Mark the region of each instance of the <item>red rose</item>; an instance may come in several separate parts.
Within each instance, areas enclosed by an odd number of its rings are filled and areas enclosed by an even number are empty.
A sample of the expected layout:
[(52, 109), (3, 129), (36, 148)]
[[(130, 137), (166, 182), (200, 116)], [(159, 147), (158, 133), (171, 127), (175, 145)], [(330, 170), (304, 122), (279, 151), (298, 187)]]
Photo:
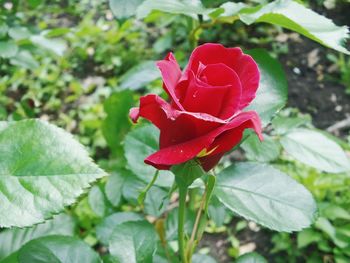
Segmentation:
[(241, 48), (226, 48), (219, 44), (208, 43), (197, 47), (191, 55), (186, 69), (182, 72), (172, 53), (169, 53), (165, 59), (157, 62), (163, 78), (163, 86), (170, 98), (170, 102), (165, 101), (159, 96), (152, 94), (141, 97), (139, 108), (132, 108), (129, 115), (135, 123), (140, 116), (147, 119), (160, 129), (160, 150), (149, 156), (145, 159), (145, 163), (149, 164), (159, 169), (168, 169), (173, 165), (180, 164), (197, 157), (203, 168), (207, 171), (214, 167), (225, 153), (239, 143), (246, 128), (253, 128), (262, 141), (260, 118), (255, 111), (242, 111), (254, 98), (259, 82), (259, 71), (256, 63), (250, 56), (243, 54)]

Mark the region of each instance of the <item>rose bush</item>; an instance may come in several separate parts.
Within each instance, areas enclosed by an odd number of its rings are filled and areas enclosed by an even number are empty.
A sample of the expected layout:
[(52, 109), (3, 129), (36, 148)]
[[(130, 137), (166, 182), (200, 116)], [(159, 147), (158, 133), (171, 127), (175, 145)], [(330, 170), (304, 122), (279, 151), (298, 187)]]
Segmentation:
[(243, 111), (254, 98), (259, 85), (260, 76), (258, 67), (252, 57), (243, 53), (240, 48), (227, 48), (219, 44), (208, 43), (198, 47), (192, 52), (186, 69), (182, 72), (173, 54), (169, 53), (164, 60), (158, 61), (157, 65), (161, 72), (163, 80), (163, 88), (169, 96), (169, 102), (156, 95), (152, 94), (141, 97), (139, 107), (130, 109), (130, 116), (133, 122), (137, 122), (138, 118), (142, 117), (147, 119), (160, 129), (159, 150), (146, 158), (144, 162), (160, 169), (168, 169), (173, 165), (183, 163), (196, 157), (204, 170), (208, 171), (216, 165), (224, 154), (239, 143), (245, 129), (249, 128), (253, 129), (262, 141), (260, 118), (255, 111)]

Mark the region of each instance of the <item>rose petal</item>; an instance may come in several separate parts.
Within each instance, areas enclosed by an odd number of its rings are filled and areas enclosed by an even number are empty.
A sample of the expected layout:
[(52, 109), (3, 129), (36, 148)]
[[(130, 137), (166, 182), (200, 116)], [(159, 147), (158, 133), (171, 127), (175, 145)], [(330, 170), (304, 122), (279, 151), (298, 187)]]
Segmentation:
[(244, 54), (240, 48), (226, 48), (220, 44), (207, 43), (198, 47), (193, 51), (191, 56), (187, 67), (185, 71), (185, 75), (188, 76), (190, 71), (197, 72), (199, 67), (200, 63), (207, 65), (220, 63), (224, 63), (235, 71), (239, 77), (242, 87), (242, 94), (239, 109), (243, 109), (245, 107), (255, 98), (255, 94), (259, 84), (260, 75), (259, 72), (258, 67), (254, 60), (248, 55)]
[(172, 101), (178, 108), (178, 109), (183, 110), (182, 106), (179, 102), (177, 96), (176, 98), (175, 90), (176, 86), (178, 83), (181, 77), (182, 72), (175, 58), (171, 52), (166, 56), (165, 60), (161, 60), (157, 62), (157, 65), (161, 72), (163, 81), (163, 87), (164, 89), (168, 94)]
[[(228, 146), (232, 148), (236, 144), (238, 143), (241, 138), (243, 130), (241, 126), (245, 128), (254, 128), (261, 137), (261, 127), (256, 127), (258, 124), (255, 119), (257, 115), (254, 111), (241, 113), (228, 123), (222, 125), (212, 131), (201, 136), (185, 142), (172, 145), (161, 149), (155, 153), (149, 156), (145, 159), (145, 163), (152, 165), (159, 169), (169, 168), (170, 166), (182, 163), (192, 159), (198, 155), (203, 149), (209, 149), (215, 144), (220, 149), (213, 151), (212, 155), (218, 154), (228, 150)], [(238, 136), (239, 140), (232, 136), (233, 135)], [(239, 132), (234, 132), (237, 127)], [(219, 137), (221, 134), (225, 134), (225, 136)], [(233, 141), (226, 141), (227, 138)], [(227, 145), (220, 145), (224, 142)], [(230, 131), (226, 135), (226, 131)], [(215, 139), (218, 137), (217, 142)]]

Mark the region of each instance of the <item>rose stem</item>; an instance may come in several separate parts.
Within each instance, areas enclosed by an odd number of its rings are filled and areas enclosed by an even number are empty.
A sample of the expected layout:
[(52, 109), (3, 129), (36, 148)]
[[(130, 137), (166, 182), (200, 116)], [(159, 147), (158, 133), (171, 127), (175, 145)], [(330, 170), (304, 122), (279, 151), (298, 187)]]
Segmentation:
[(179, 204), (178, 223), (178, 237), (179, 251), (182, 261), (182, 263), (187, 263), (187, 260), (185, 252), (185, 235), (184, 230), (185, 220), (186, 200), (188, 186), (180, 186), (179, 184)]
[(203, 209), (205, 204), (206, 198), (206, 190), (205, 190), (201, 201), (200, 206), (197, 213), (195, 222), (193, 230), (191, 236), (190, 240), (187, 247), (187, 256), (188, 254), (189, 263), (191, 262), (192, 255), (193, 249), (193, 245), (198, 228)]

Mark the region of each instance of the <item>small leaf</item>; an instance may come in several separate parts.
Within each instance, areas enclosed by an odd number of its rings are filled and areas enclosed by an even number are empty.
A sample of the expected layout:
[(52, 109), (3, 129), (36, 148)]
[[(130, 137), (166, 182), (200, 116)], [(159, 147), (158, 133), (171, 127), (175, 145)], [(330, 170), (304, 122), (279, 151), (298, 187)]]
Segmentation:
[(14, 27), (9, 29), (8, 33), (11, 38), (15, 40), (20, 40), (29, 38), (31, 35), (30, 31), (25, 27)]
[(126, 263), (151, 262), (156, 249), (157, 236), (153, 225), (145, 221), (139, 221), (137, 222), (127, 222), (120, 224), (115, 227), (112, 235), (110, 240), (109, 247), (110, 253), (121, 263)]
[(209, 217), (215, 224), (218, 227), (222, 226), (224, 223), (228, 213), (229, 212), (223, 204), (218, 200), (216, 196), (213, 196), (208, 207), (208, 213)]
[(201, 166), (195, 161), (191, 160), (181, 164), (172, 166), (171, 171), (175, 174), (175, 178), (176, 182), (179, 187), (188, 187), (197, 179), (204, 175), (205, 173)]
[(117, 171), (117, 172), (111, 174), (108, 178), (108, 180), (105, 186), (105, 190), (106, 196), (108, 200), (112, 205), (116, 207), (120, 204), (122, 197), (122, 191), (125, 180), (125, 178), (124, 177), (120, 175), (121, 171)]
[(320, 170), (332, 173), (339, 173), (350, 170), (350, 162), (345, 153), (338, 144), (328, 138), (321, 133), (315, 130), (311, 130), (299, 128), (291, 131), (281, 138), (281, 143), (285, 151), (301, 162)]
[(9, 40), (7, 41), (0, 41), (0, 57), (5, 58), (9, 58), (14, 56), (17, 54), (18, 48), (17, 43), (16, 45), (15, 41)]
[(122, 76), (119, 81), (120, 81), (119, 87), (122, 89), (138, 90), (145, 87), (147, 84), (161, 77), (160, 72), (156, 66), (156, 61), (144, 61), (135, 66), (130, 69), (123, 75)]
[(267, 263), (267, 260), (263, 257), (257, 253), (255, 252), (250, 252), (252, 253), (247, 253), (241, 256), (237, 259), (237, 263)]
[(123, 91), (111, 94), (109, 98), (104, 102), (104, 110), (107, 115), (102, 124), (102, 132), (107, 142), (109, 147), (114, 154), (120, 154), (122, 150), (121, 145), (122, 140), (130, 128), (131, 124), (128, 114), (130, 109), (134, 103), (132, 91), (125, 90)]
[(102, 262), (97, 253), (90, 248), (87, 244), (80, 240), (74, 237), (62, 236), (56, 235), (48, 236), (35, 239), (29, 242), (20, 249), (18, 255), (18, 263), (45, 263), (49, 262), (56, 263), (74, 263), (78, 262), (91, 263), (100, 263)]
[(281, 147), (279, 143), (271, 137), (265, 134), (264, 135), (264, 140), (261, 142), (257, 136), (253, 133), (240, 145), (245, 152), (247, 159), (249, 160), (261, 162), (269, 162), (277, 159), (278, 158), (281, 151)]
[(31, 41), (35, 44), (39, 45), (39, 46), (48, 50), (54, 53), (59, 56), (62, 56), (67, 47), (65, 42), (63, 40), (59, 39), (49, 39), (42, 35), (32, 35), (30, 38)]
[[(151, 125), (145, 125), (145, 126), (136, 128), (127, 134), (125, 138), (124, 144), (125, 156), (129, 165), (130, 170), (139, 178), (143, 180), (144, 182), (149, 183), (152, 179), (156, 171), (154, 167), (145, 164), (143, 160), (151, 154), (155, 152), (159, 149), (158, 145), (159, 131), (158, 129)], [(169, 171), (160, 171), (159, 175), (155, 183), (155, 185), (163, 187), (170, 187), (174, 180), (174, 175)]]
[(136, 12), (137, 7), (144, 1), (142, 0), (130, 0), (124, 1), (126, 0), (109, 0), (109, 4), (112, 11), (112, 12), (116, 18), (120, 19), (121, 18), (127, 18), (135, 14)]
[(2, 231), (0, 235), (0, 260), (6, 257), (17, 250), (26, 243), (31, 240), (42, 236), (51, 235), (61, 235), (72, 236), (74, 233), (75, 222), (74, 222), (73, 218), (65, 214), (61, 214), (56, 216), (52, 219), (45, 222), (46, 223), (36, 225), (30, 228), (22, 228), (24, 229), (17, 228), (13, 228)]
[(291, 0), (277, 0), (265, 5), (263, 5), (259, 8), (253, 8), (246, 10), (240, 14), (240, 19), (245, 23), (249, 25), (253, 23), (262, 22), (270, 23), (276, 25), (278, 25), (297, 32), (321, 44), (349, 55), (350, 53), (343, 45), (349, 36), (349, 31), (347, 26), (337, 26), (329, 19), (305, 7), (301, 4)]
[(70, 32), (71, 30), (68, 28), (55, 28), (45, 32), (45, 37), (50, 38), (59, 37), (64, 35)]
[(10, 58), (10, 63), (13, 65), (29, 69), (35, 69), (40, 66), (39, 65), (37, 61), (34, 58), (31, 53), (25, 50), (18, 52), (16, 55)]
[(231, 210), (249, 220), (252, 220), (273, 230), (289, 232), (293, 231), (297, 231), (309, 226), (314, 220), (316, 216), (316, 204), (310, 193), (300, 184), (282, 172), (268, 165), (256, 163), (239, 163), (236, 165), (232, 165), (222, 171), (217, 177), (217, 185), (215, 194), (222, 203)]
[(138, 214), (131, 212), (119, 212), (111, 215), (103, 219), (101, 223), (97, 225), (96, 230), (97, 237), (99, 241), (100, 241), (104, 244), (108, 244), (112, 235), (113, 231), (113, 230), (116, 226), (125, 222), (134, 221), (140, 221), (144, 219)]
[(260, 71), (260, 80), (259, 87), (257, 91), (256, 97), (250, 106), (248, 106), (247, 110), (255, 110), (259, 115), (261, 119), (264, 127), (270, 122), (272, 118), (285, 104), (287, 100), (287, 95), (288, 91), (287, 86), (287, 82), (284, 71), (278, 61), (270, 56), (265, 50), (261, 49), (254, 49), (246, 52), (248, 54), (252, 56), (257, 63)]
[(145, 199), (144, 205), (144, 209), (146, 213), (146, 214), (158, 217), (163, 213), (166, 208), (168, 203), (168, 199), (166, 198), (168, 194), (168, 192), (158, 187), (154, 186), (152, 186), (148, 192)]
[(67, 133), (55, 126), (39, 120), (24, 120), (10, 124), (0, 132), (0, 202), (2, 206), (0, 213), (0, 225), (4, 227), (16, 226), (20, 227), (29, 226), (41, 222), (62, 210), (66, 206), (74, 203), (77, 197), (81, 195), (90, 184), (106, 174), (88, 157), (86, 150)]
[(92, 210), (97, 216), (102, 217), (106, 215), (107, 213), (108, 208), (107, 205), (107, 201), (104, 194), (102, 190), (99, 185), (94, 185), (90, 190), (88, 195), (88, 199), (89, 205)]
[(195, 18), (197, 18), (197, 14), (209, 14), (214, 10), (204, 8), (200, 0), (184, 0), (180, 1), (176, 0), (146, 0), (137, 8), (137, 18), (141, 19), (146, 17), (151, 11), (156, 10), (165, 12), (173, 14), (181, 14)]

